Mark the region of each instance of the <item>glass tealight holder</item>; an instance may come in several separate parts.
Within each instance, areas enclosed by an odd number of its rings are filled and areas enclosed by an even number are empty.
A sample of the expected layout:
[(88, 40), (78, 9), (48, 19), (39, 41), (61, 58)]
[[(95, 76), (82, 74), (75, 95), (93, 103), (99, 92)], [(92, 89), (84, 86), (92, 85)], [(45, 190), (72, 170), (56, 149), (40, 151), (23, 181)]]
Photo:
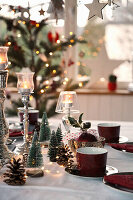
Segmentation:
[(16, 73), (18, 78), (17, 88), (18, 88), (19, 93), (32, 93), (34, 89), (34, 84), (33, 79), (34, 73), (32, 72), (28, 73), (24, 72), (25, 73)]
[(62, 91), (59, 96), (56, 108), (55, 112), (56, 111), (58, 113), (63, 113), (66, 115), (62, 117), (62, 121), (66, 130), (65, 135), (70, 132), (70, 124), (68, 120), (68, 116), (69, 117), (72, 115), (70, 114), (79, 113), (79, 108), (77, 100), (77, 96), (75, 91)]
[(0, 70), (5, 70), (8, 66), (8, 56), (7, 58), (8, 47), (2, 46), (0, 48)]
[(75, 113), (79, 113), (79, 108), (77, 98), (76, 92), (74, 91), (62, 91), (59, 96), (56, 108), (56, 112), (59, 113), (70, 113), (68, 112)]

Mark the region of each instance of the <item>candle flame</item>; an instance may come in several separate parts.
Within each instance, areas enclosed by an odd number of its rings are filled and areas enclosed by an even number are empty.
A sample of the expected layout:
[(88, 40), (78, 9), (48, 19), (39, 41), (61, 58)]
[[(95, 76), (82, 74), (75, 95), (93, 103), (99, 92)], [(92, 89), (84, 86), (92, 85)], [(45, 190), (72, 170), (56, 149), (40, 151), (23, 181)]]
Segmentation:
[(65, 97), (64, 98), (63, 103), (73, 103), (72, 98), (73, 100), (73, 96), (71, 94), (67, 94), (63, 96)]
[(28, 84), (25, 80), (23, 87), (25, 88), (23, 89), (28, 89)]

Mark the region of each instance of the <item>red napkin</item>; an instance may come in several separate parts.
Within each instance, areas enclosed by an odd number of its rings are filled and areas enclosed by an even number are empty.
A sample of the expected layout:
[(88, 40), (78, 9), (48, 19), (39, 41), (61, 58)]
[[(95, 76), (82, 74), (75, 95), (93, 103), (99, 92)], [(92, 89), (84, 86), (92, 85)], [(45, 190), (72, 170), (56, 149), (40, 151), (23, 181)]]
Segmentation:
[(121, 144), (115, 144), (117, 143), (113, 144), (113, 143), (108, 145), (110, 145), (110, 146), (115, 148), (119, 150), (127, 150), (125, 151), (133, 153), (133, 144), (125, 144), (127, 143), (123, 144), (125, 143)]
[[(9, 130), (9, 137), (14, 137), (23, 136), (24, 132), (23, 134), (23, 131), (15, 132), (13, 132)], [(32, 132), (27, 133), (30, 134), (32, 134)]]
[(133, 175), (124, 175), (120, 174), (122, 175), (117, 174), (115, 175), (104, 176), (104, 181), (108, 182), (106, 183), (116, 184), (123, 187), (130, 189), (133, 189)]

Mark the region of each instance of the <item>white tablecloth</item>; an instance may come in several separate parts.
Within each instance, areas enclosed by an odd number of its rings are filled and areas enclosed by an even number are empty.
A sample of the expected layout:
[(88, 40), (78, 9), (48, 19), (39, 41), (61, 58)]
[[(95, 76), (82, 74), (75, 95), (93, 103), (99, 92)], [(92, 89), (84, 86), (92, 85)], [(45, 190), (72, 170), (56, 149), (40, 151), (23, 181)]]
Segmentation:
[[(45, 164), (45, 170), (50, 168), (50, 173), (46, 172), (44, 177), (38, 178), (28, 178), (26, 184), (23, 186), (9, 186), (4, 183), (1, 177), (0, 182), (0, 200), (44, 200), (93, 200), (129, 200), (133, 199), (133, 193), (126, 192), (115, 189), (103, 184), (102, 178), (85, 178), (72, 175), (68, 174), (64, 170), (64, 168), (59, 167), (56, 163), (51, 165), (45, 161), (44, 166)], [(108, 165), (114, 166), (114, 167), (118, 168), (120, 172), (129, 171), (133, 171), (133, 154), (125, 153), (115, 150), (108, 146), (104, 146), (108, 151)], [(129, 138), (129, 141), (133, 141), (133, 123), (129, 122), (120, 122), (121, 126), (121, 135)], [(94, 121), (92, 123), (92, 128), (96, 128), (96, 125), (100, 122)], [(58, 121), (52, 120), (52, 125), (58, 126)], [(0, 177), (2, 174), (2, 169), (0, 172)]]

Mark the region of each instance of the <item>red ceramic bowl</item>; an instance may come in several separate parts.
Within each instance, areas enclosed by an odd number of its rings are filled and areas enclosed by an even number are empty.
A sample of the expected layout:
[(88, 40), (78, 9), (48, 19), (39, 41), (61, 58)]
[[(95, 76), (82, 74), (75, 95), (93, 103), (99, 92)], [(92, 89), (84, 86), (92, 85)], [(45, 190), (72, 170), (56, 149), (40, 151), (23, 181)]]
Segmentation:
[(105, 175), (106, 171), (107, 154), (107, 150), (103, 148), (89, 147), (83, 147), (85, 148), (81, 148), (77, 149), (77, 153), (76, 155), (79, 171), (80, 169), (80, 174), (81, 176), (96, 177), (103, 177)]
[[(29, 120), (29, 124), (35, 125), (38, 121), (39, 115), (39, 111), (37, 110), (29, 110), (28, 112)], [(19, 111), (20, 121), (23, 122), (23, 113), (24, 115), (23, 111)]]
[(102, 124), (98, 124), (98, 131), (100, 136), (105, 138), (105, 141), (108, 143), (115, 143), (119, 141), (120, 131), (120, 125), (115, 123), (100, 123)]

